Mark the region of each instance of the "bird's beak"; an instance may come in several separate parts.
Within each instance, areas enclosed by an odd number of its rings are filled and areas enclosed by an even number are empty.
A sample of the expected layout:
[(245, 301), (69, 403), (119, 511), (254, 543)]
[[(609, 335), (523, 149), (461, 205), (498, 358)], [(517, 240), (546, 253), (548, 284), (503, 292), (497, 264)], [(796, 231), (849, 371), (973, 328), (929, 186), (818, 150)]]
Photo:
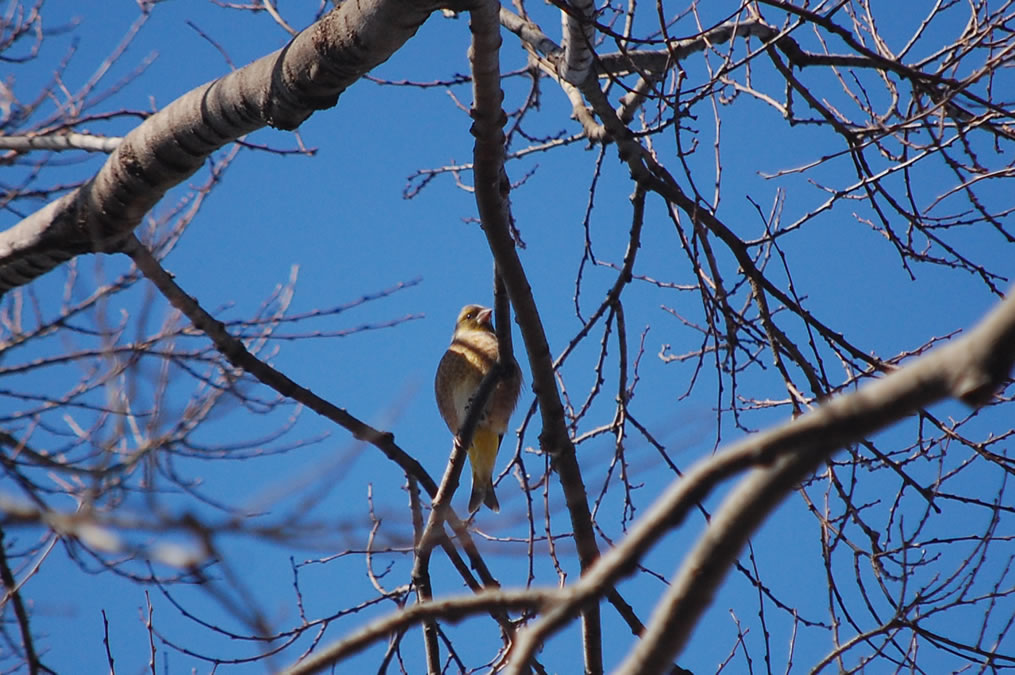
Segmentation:
[(477, 322), (481, 325), (490, 325), (492, 317), (492, 309), (484, 308), (477, 314), (476, 318)]

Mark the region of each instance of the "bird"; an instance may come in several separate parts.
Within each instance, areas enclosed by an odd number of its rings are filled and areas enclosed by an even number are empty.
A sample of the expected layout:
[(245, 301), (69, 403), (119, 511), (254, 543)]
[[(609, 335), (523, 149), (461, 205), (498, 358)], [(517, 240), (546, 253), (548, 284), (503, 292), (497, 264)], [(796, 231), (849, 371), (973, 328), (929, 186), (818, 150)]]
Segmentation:
[[(483, 378), (493, 368), (499, 357), (498, 339), (492, 324), (492, 310), (477, 304), (469, 304), (462, 308), (457, 318), (451, 343), (439, 363), (435, 378), (435, 396), (440, 413), (452, 434), (457, 435)], [(494, 512), (500, 511), (492, 480), (496, 457), (510, 417), (516, 405), (520, 390), (521, 379), (519, 366), (512, 356), (510, 364), (489, 398), (478, 422), (468, 453), (472, 471), (472, 490), (469, 502), (469, 513), (476, 512), (483, 503)]]

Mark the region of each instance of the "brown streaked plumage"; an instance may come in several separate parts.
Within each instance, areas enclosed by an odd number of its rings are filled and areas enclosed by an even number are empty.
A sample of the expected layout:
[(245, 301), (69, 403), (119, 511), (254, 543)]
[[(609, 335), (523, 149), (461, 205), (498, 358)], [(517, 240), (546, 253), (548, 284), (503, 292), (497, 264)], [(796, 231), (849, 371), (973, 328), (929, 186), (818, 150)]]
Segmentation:
[[(439, 363), (435, 379), (435, 396), (442, 417), (453, 434), (457, 434), (467, 415), (470, 403), (482, 380), (496, 362), (499, 354), (498, 341), (491, 322), (493, 310), (477, 305), (467, 305), (459, 313), (451, 344)], [(469, 506), (469, 512), (477, 510), (482, 503), (495, 512), (499, 512), (499, 504), (495, 494), (492, 479), (497, 452), (519, 395), (521, 379), (517, 363), (512, 359), (512, 369), (498, 383), (486, 406), (477, 426), (468, 454), (472, 470), (473, 483)]]

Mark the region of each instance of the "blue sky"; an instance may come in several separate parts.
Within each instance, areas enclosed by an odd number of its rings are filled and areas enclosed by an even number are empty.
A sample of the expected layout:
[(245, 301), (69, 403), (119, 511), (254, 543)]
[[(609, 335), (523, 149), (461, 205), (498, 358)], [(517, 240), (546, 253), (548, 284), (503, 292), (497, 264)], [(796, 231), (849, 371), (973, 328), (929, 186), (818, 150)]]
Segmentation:
[[(411, 287), (306, 326), (306, 330), (332, 331), (413, 316), (393, 328), (281, 343), (270, 361), (291, 378), (373, 425), (393, 432), (397, 442), (439, 478), (451, 440), (432, 400), (432, 375), (463, 303), (491, 303), (491, 260), (471, 196), (444, 174), (412, 200), (402, 198), (407, 178), (417, 170), (470, 161), (469, 118), (440, 87), (423, 90), (362, 82), (343, 93), (336, 108), (315, 114), (298, 132), (315, 157), (242, 151), (165, 264), (183, 288), (223, 320), (247, 316), (298, 268), (292, 313), (328, 308), (410, 281)], [(304, 411), (288, 440), (326, 438), (289, 452), (236, 461), (181, 459), (179, 469), (199, 482), (199, 490), (241, 510), (266, 512), (257, 522), (279, 523), (314, 489), (323, 495), (308, 517), (331, 528), (325, 536), (279, 545), (240, 535), (222, 538), (226, 560), (277, 630), (297, 622), (290, 557), (297, 563), (364, 546), (368, 489), (383, 524), (381, 540), (404, 548), (411, 532), (402, 477), (396, 466), (313, 413)], [(887, 357), (966, 326), (996, 300), (970, 275), (923, 266), (912, 281), (883, 237), (860, 223), (864, 205), (839, 208), (783, 240), (795, 284), (816, 314), (857, 344)], [(582, 255), (584, 214), (598, 150), (579, 143), (508, 165), (513, 180), (535, 171), (511, 196), (514, 215), (527, 246), (521, 254), (555, 356), (577, 330), (574, 277)], [(727, 414), (717, 435), (715, 375), (708, 372), (684, 400), (694, 364), (661, 364), (659, 352), (682, 353), (696, 348), (701, 339), (664, 309), (701, 319), (697, 293), (635, 284), (625, 304), (632, 355), (647, 326), (641, 380), (632, 408), (683, 469), (724, 441), (742, 437)], [(60, 672), (100, 672), (106, 667), (100, 608), (109, 616), (111, 647), (119, 673), (141, 672), (148, 660), (144, 587), (107, 574), (86, 574), (58, 547), (26, 586), (45, 663)], [(102, 80), (109, 86), (152, 55), (150, 68), (99, 108), (152, 109), (229, 70), (218, 51), (185, 22), (190, 20), (223, 46), (237, 67), (284, 45), (287, 38), (267, 17), (180, 1), (159, 4), (138, 38)], [(760, 175), (804, 164), (841, 147), (826, 134), (804, 129), (789, 136), (780, 115), (757, 101), (743, 100), (722, 109), (723, 201), (719, 216), (744, 238), (760, 236), (763, 225), (748, 196), (766, 212), (784, 189), (786, 224), (815, 208), (828, 196), (805, 176), (768, 180)], [(819, 567), (817, 525), (797, 498), (783, 505), (753, 542), (759, 571), (779, 589), (814, 588), (799, 601), (805, 618), (826, 621), (825, 571)], [(78, 3), (54, 2), (45, 7), (51, 26), (78, 15), (83, 23), (73, 33), (48, 39), (38, 61), (15, 70), (15, 90), (27, 98), (73, 43), (78, 47), (64, 78), (72, 91), (84, 83), (138, 14), (134, 3), (115, 3), (100, 17)], [(712, 672), (736, 642), (733, 613), (750, 631), (745, 639), (761, 654), (756, 593), (735, 570), (679, 663), (695, 672)], [(467, 71), (468, 21), (435, 17), (375, 75), (393, 80), (431, 81)], [(374, 597), (359, 554), (299, 568), (308, 617), (321, 616)], [(590, 226), (597, 256), (620, 264), (630, 222), (628, 170), (607, 150)], [(650, 197), (636, 273), (684, 285), (695, 282), (661, 202)], [(157, 630), (176, 645), (226, 658), (252, 652), (182, 617), (155, 588), (149, 588)], [(197, 438), (210, 445), (257, 439), (294, 412), (290, 405), (261, 419), (227, 405)], [(641, 512), (673, 477), (646, 443), (631, 435), (629, 454)], [(498, 490), (504, 513), (479, 516), (480, 525), (494, 537), (524, 537), (523, 498), (509, 475)], [(530, 124), (532, 134), (576, 133), (566, 97), (544, 80), (539, 117)], [(703, 525), (698, 515), (659, 544), (646, 561), (649, 569), (668, 576)], [(502, 585), (525, 583), (524, 544), (488, 542), (483, 548)], [(592, 385), (598, 337), (578, 349), (565, 372), (570, 396), (580, 403)], [(217, 627), (241, 630), (203, 589), (182, 587), (171, 592), (187, 609)], [(966, 232), (961, 245), (995, 269), (1012, 271), (1009, 252), (992, 231)], [(614, 444), (606, 437), (580, 447), (589, 493), (598, 495)], [(469, 637), (464, 656), (477, 666), (492, 655), (497, 636), (492, 624), (447, 629)], [(571, 629), (551, 641), (540, 657), (551, 671), (572, 672), (577, 635)], [(664, 584), (646, 574), (620, 585), (645, 621)], [(690, 160), (710, 197), (714, 171), (710, 120), (698, 119), (700, 149)], [(615, 665), (630, 645), (630, 633), (612, 610), (603, 606), (608, 665)], [(770, 368), (745, 373), (740, 384), (759, 398), (784, 399), (779, 376)], [(613, 269), (589, 268), (579, 303), (587, 316), (615, 277)], [(830, 649), (824, 633), (801, 631), (793, 662), (811, 665)], [(792, 626), (785, 615), (768, 606), (774, 663), (783, 664)], [(209, 671), (209, 665), (159, 644), (159, 669)], [(32, 284), (45, 307), (58, 301), (67, 271), (63, 268)], [(77, 262), (82, 278), (125, 270), (118, 257), (84, 257)], [(331, 625), (322, 642), (347, 635), (366, 617), (393, 611), (389, 602)], [(441, 595), (465, 591), (442, 555), (434, 555), (435, 583)], [(850, 183), (849, 160), (839, 158), (809, 176), (838, 185)], [(530, 475), (541, 474), (537, 415), (523, 438)], [(410, 558), (396, 553), (379, 559), (392, 564), (385, 586), (407, 583)], [(293, 135), (266, 129), (247, 138), (252, 143), (294, 148)], [(744, 422), (752, 429), (788, 418), (786, 407), (752, 413)], [(558, 485), (549, 487), (556, 534), (569, 530)], [(107, 309), (137, 314), (144, 295), (132, 290)], [(419, 635), (411, 633), (403, 648), (410, 672), (419, 672)], [(505, 71), (524, 63), (514, 37), (505, 34)], [(98, 168), (100, 156), (52, 174), (80, 178)], [(535, 570), (538, 584), (557, 584), (555, 569), (544, 555)], [(506, 83), (507, 107), (516, 106), (526, 84), (519, 77)], [(559, 543), (570, 582), (579, 570), (567, 540)], [(129, 121), (90, 124), (95, 133), (122, 134)], [(167, 196), (152, 214), (172, 208), (189, 190), (186, 184)], [(881, 474), (859, 481), (872, 495), (892, 481)], [(601, 509), (616, 512), (623, 496), (614, 483)], [(889, 446), (908, 443), (905, 426), (879, 439)], [(597, 404), (596, 422), (608, 421), (613, 391)], [(269, 664), (281, 668), (310, 643), (306, 640)], [(181, 495), (163, 496), (172, 508), (201, 508)], [(732, 256), (718, 252), (727, 279), (737, 277)], [(374, 669), (381, 653), (374, 649), (353, 662)], [(498, 468), (514, 453), (515, 435), (506, 436)], [(533, 396), (525, 392), (511, 428), (520, 424)], [(157, 301), (150, 324), (161, 322), (166, 303)], [(18, 222), (15, 213), (3, 213), (0, 228)], [(467, 105), (469, 88), (456, 86), (453, 93)], [(144, 512), (145, 501), (132, 497), (126, 507)], [(944, 405), (940, 415), (961, 414), (961, 407)], [(714, 511), (726, 485), (705, 504)], [(927, 193), (940, 189), (929, 175)], [(623, 536), (613, 519), (611, 537)], [(202, 170), (187, 185), (204, 181)]]

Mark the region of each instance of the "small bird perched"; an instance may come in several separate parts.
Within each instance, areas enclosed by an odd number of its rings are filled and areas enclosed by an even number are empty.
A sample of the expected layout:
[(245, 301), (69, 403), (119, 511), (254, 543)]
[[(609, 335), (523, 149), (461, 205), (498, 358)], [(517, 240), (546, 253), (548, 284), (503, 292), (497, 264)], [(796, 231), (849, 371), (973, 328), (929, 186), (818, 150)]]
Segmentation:
[[(499, 355), (498, 339), (491, 322), (493, 310), (477, 305), (471, 304), (464, 307), (458, 315), (451, 344), (439, 363), (435, 379), (435, 396), (441, 415), (452, 433), (457, 435), (466, 417), (472, 400), (483, 378), (494, 367)], [(499, 513), (499, 504), (495, 494), (492, 479), (497, 452), (519, 395), (521, 380), (518, 364), (513, 358), (508, 370), (497, 384), (478, 422), (468, 454), (472, 470), (472, 491), (469, 503), (469, 512), (477, 511), (481, 503)]]

